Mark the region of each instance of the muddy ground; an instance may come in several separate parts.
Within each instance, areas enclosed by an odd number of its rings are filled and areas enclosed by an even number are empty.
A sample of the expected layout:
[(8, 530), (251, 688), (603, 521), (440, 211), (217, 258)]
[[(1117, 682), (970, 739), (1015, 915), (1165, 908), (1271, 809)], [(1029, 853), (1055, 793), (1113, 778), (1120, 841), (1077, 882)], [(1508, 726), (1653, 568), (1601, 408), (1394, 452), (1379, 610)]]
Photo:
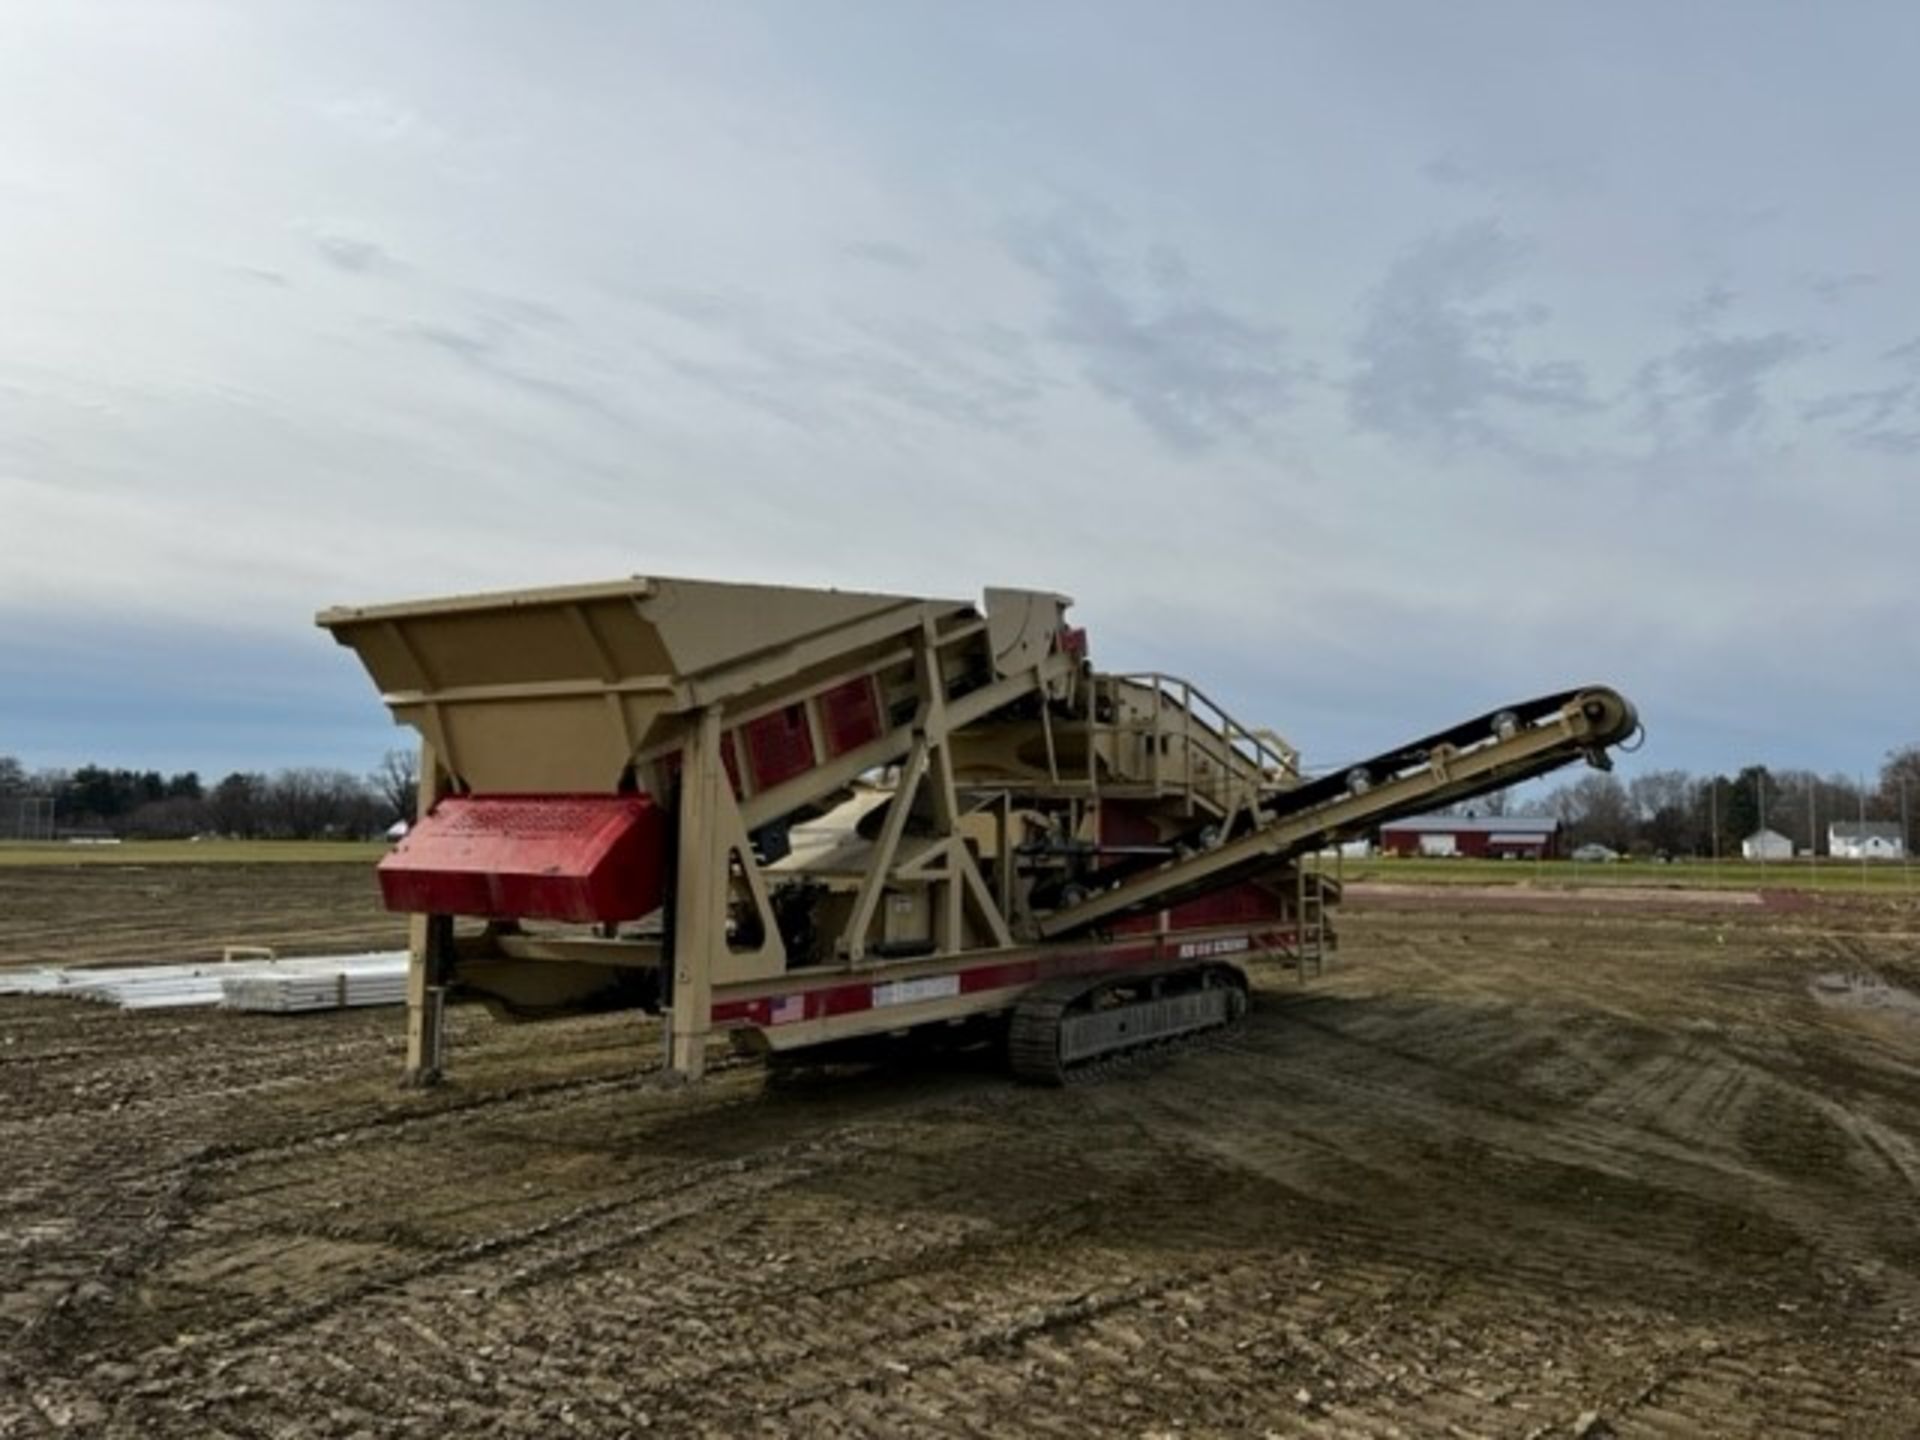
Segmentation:
[(1255, 1014), (1231, 1037), (1059, 1092), (1017, 1088), (980, 1063), (781, 1077), (735, 1061), (692, 1090), (659, 1083), (655, 1028), (618, 1018), (514, 1029), (456, 1010), (451, 1085), (424, 1095), (398, 1091), (398, 1012), (286, 1017), (112, 1012), (63, 1001), (0, 1000), (0, 1436), (919, 1435), (1913, 1435), (1920, 1416), (1920, 914), (1890, 905), (1682, 913), (1515, 913), (1442, 899), (1346, 915), (1344, 959), (1318, 983), (1263, 972)]

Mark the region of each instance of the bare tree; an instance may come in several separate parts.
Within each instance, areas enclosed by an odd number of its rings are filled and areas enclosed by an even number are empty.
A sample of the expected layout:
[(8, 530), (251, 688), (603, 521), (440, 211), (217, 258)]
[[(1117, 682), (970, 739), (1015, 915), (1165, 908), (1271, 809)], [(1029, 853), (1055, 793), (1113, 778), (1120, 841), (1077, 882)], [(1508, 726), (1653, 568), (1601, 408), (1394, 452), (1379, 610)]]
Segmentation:
[(268, 785), (265, 801), (269, 832), (282, 837), (299, 839), (364, 837), (378, 832), (380, 802), (364, 780), (345, 771), (294, 767), (277, 773)]
[(419, 774), (418, 751), (413, 748), (397, 748), (386, 751), (380, 766), (370, 778), (374, 788), (390, 812), (392, 819), (405, 821), (410, 826), (416, 819)]
[(1785, 770), (1774, 773), (1777, 795), (1769, 804), (1768, 827), (1799, 840), (1803, 837), (1814, 855), (1827, 852), (1829, 827), (1835, 822), (1852, 822), (1861, 816), (1863, 796), (1859, 783), (1838, 772), (1823, 778), (1811, 771)]
[(121, 830), (129, 837), (151, 839), (178, 839), (193, 836), (203, 828), (209, 812), (209, 802), (188, 796), (172, 796), (144, 804), (126, 818)]
[(1510, 790), (1500, 789), (1475, 798), (1470, 804), (1470, 810), (1484, 818), (1497, 818), (1504, 817), (1511, 813), (1512, 798)]
[(1547, 797), (1546, 812), (1565, 826), (1572, 844), (1600, 843), (1619, 851), (1628, 850), (1634, 841), (1634, 809), (1625, 786), (1611, 774), (1591, 774), (1572, 784), (1559, 787)]
[(1874, 811), (1881, 818), (1904, 822), (1907, 828), (1905, 838), (1908, 854), (1920, 853), (1920, 745), (1911, 745), (1890, 752), (1881, 769), (1874, 798)]
[(1641, 845), (1650, 851), (1670, 855), (1693, 852), (1705, 845), (1694, 816), (1697, 786), (1691, 775), (1682, 770), (1662, 770), (1636, 776), (1627, 787)]

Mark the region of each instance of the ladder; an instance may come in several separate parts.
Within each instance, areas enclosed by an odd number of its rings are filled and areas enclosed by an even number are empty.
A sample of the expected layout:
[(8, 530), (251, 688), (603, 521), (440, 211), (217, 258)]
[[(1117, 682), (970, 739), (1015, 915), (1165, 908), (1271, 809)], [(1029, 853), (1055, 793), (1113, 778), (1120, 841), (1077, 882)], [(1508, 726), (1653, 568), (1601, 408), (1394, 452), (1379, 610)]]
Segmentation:
[(1325, 895), (1319, 875), (1303, 864), (1296, 872), (1295, 933), (1293, 956), (1297, 977), (1302, 981), (1324, 974), (1326, 952), (1331, 938), (1326, 913)]

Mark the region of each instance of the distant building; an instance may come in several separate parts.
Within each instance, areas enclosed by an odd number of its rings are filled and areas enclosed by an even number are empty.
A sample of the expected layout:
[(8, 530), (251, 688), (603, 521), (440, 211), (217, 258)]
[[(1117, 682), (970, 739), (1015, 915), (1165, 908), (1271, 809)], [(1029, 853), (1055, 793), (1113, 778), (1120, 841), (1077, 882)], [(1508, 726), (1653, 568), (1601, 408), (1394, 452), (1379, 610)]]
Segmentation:
[(1794, 856), (1794, 843), (1789, 837), (1771, 829), (1761, 829), (1746, 837), (1741, 843), (1741, 851), (1744, 859), (1762, 861), (1791, 860)]
[(1560, 858), (1562, 833), (1559, 821), (1538, 817), (1423, 816), (1389, 822), (1381, 827), (1381, 852), (1399, 856), (1514, 858)]
[(1901, 826), (1894, 822), (1836, 822), (1830, 825), (1828, 838), (1829, 854), (1834, 858), (1862, 860), (1900, 860), (1905, 858), (1906, 851)]
[(1317, 852), (1320, 857), (1326, 859), (1364, 859), (1372, 857), (1373, 849), (1371, 842), (1363, 838), (1341, 842)]

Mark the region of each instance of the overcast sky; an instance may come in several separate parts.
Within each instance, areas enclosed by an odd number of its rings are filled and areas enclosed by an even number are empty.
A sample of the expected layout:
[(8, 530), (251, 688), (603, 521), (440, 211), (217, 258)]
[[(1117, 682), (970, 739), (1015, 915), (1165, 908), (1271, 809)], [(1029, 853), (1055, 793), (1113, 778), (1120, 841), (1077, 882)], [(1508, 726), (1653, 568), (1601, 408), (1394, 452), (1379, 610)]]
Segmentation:
[(1651, 731), (1640, 766), (1800, 765), (1869, 774), (1891, 745), (1920, 741), (1920, 326), (1918, 6), (1893, 4), (970, 3), (54, 3), (0, 3), (0, 749), (36, 766), (97, 761), (209, 771), (313, 763), (367, 769), (398, 738), (356, 663), (310, 623), (323, 605), (659, 572), (971, 597), (989, 583), (1066, 590), (1103, 666), (1179, 671), (1332, 764), (1518, 697), (1599, 679), (1631, 694)]

